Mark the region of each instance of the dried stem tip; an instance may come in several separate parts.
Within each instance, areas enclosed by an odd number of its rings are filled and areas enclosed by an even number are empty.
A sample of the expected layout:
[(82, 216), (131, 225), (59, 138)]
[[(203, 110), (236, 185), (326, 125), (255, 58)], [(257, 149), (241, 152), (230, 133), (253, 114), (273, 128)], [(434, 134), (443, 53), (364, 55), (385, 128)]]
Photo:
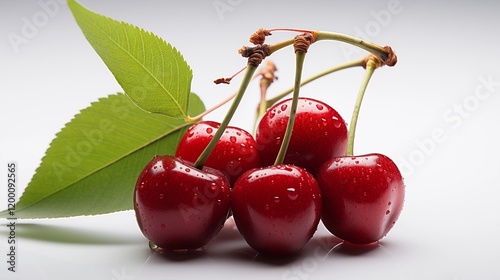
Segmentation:
[(271, 54), (271, 49), (270, 51), (269, 45), (265, 44), (263, 45), (258, 45), (251, 47), (247, 47), (245, 46), (240, 49), (239, 49), (238, 53), (242, 55), (243, 57), (247, 57), (248, 59), (248, 65), (250, 65), (254, 67), (258, 67), (262, 61), (264, 59)]
[(397, 62), (397, 57), (395, 53), (390, 46), (384, 46), (384, 49), (388, 52), (387, 57), (382, 60), (384, 60), (384, 64), (391, 67), (392, 66), (394, 66)]
[(362, 67), (366, 69), (367, 64), (372, 62), (375, 69), (379, 68), (384, 65), (384, 63), (378, 56), (373, 54), (368, 54), (364, 59), (362, 65)]
[(277, 68), (275, 64), (271, 61), (267, 61), (265, 66), (256, 74), (262, 76), (262, 79), (267, 79), (271, 84), (273, 81), (278, 79), (275, 73), (277, 70)]
[(250, 36), (250, 42), (255, 45), (260, 45), (264, 44), (266, 37), (272, 35), (270, 31), (262, 28), (261, 28), (258, 30)]
[(215, 80), (214, 81), (215, 84), (230, 84), (231, 78), (229, 78), (221, 77), (223, 78), (219, 78)]
[(313, 33), (311, 33), (307, 32), (300, 35), (297, 35), (294, 39), (294, 51), (297, 52), (307, 53), (307, 51), (310, 45), (315, 42), (315, 37)]

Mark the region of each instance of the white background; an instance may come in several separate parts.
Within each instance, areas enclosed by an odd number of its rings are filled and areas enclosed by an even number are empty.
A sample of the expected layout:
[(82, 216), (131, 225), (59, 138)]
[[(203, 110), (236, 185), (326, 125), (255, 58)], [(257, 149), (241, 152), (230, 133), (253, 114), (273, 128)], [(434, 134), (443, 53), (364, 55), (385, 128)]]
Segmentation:
[[(7, 221), (0, 221), (0, 279), (9, 279), (295, 279), (500, 279), (500, 255), (499, 150), (500, 84), (498, 34), (500, 2), (490, 1), (449, 2), (398, 0), (361, 1), (251, 1), (245, 0), (175, 1), (110, 1), (82, 0), (84, 5), (102, 14), (137, 25), (162, 37), (180, 50), (194, 71), (192, 90), (200, 95), (208, 107), (237, 89), (239, 78), (229, 86), (215, 86), (212, 82), (215, 78), (231, 75), (247, 62), (235, 52), (243, 45), (248, 45), (248, 36), (259, 28), (292, 27), (340, 32), (365, 38), (382, 45), (392, 45), (400, 60), (394, 68), (384, 67), (376, 72), (366, 94), (359, 121), (355, 149), (356, 154), (376, 152), (388, 155), (399, 164), (407, 186), (405, 207), (395, 227), (379, 245), (369, 250), (355, 250), (344, 247), (320, 225), (317, 234), (298, 257), (285, 260), (270, 260), (258, 255), (247, 246), (231, 225), (224, 228), (219, 237), (204, 253), (181, 257), (163, 257), (150, 253), (131, 211), (93, 217), (17, 221), (18, 273), (7, 272)], [(7, 162), (16, 161), (19, 167), (19, 196), (28, 183), (55, 134), (80, 110), (99, 98), (122, 90), (83, 36), (63, 0), (28, 1), (0, 0), (0, 161), (2, 182), (6, 182)], [(359, 69), (351, 69), (322, 79), (303, 88), (301, 94), (325, 100), (338, 110), (348, 122), (363, 72)], [(340, 43), (322, 42), (312, 46), (306, 58), (304, 78), (333, 65), (364, 56), (364, 52)], [(292, 86), (294, 58), (291, 48), (278, 53), (271, 58), (278, 66), (279, 81), (271, 86), (271, 95)], [(258, 85), (253, 83), (232, 123), (251, 130), (253, 111), (258, 99)], [(221, 120), (227, 106), (210, 115), (206, 119)], [(273, 42), (290, 37), (291, 33), (277, 33), (268, 39)], [(34, 32), (23, 34), (23, 28), (28, 22), (37, 26)], [(0, 206), (5, 209), (7, 190), (0, 190)], [(13, 34), (24, 37), (23, 43), (16, 44), (11, 41)]]

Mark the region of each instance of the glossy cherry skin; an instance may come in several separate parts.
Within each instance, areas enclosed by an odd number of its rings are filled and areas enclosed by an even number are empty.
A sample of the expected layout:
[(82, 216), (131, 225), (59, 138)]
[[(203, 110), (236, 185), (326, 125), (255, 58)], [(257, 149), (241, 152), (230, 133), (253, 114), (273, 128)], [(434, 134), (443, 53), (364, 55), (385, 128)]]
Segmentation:
[(405, 192), (405, 186), (400, 172), (395, 163), (385, 155), (379, 154), (368, 154), (351, 157), (339, 157), (331, 160), (324, 164), (316, 176), (321, 189), (323, 201), (322, 222), (329, 231), (336, 236), (348, 242), (358, 244), (367, 244), (375, 242), (384, 237), (395, 224), (403, 208)]
[[(311, 173), (315, 174), (322, 164), (333, 157), (345, 155), (347, 140), (347, 128), (345, 122), (338, 112), (326, 103), (313, 99), (312, 98), (299, 98), (296, 116), (291, 138), (284, 161), (286, 163), (297, 165), (306, 169)], [(273, 105), (265, 114), (259, 122), (256, 133), (256, 140), (258, 147), (262, 165), (265, 166), (273, 164), (279, 151), (289, 118), (292, 99), (287, 99)]]
[(222, 227), (227, 217), (230, 205), (230, 188), (226, 177), (218, 171), (209, 167), (205, 167), (201, 170), (192, 167), (192, 164), (171, 156), (156, 156), (148, 163), (139, 176), (135, 187), (134, 198), (134, 208), (138, 224), (142, 232), (147, 239), (159, 247), (166, 250), (182, 250), (197, 249), (205, 245), (215, 237)]
[(238, 229), (249, 245), (257, 251), (264, 254), (283, 255), (297, 252), (310, 240), (317, 228), (321, 214), (321, 196), (319, 187), (314, 177), (304, 169), (293, 165), (285, 164), (250, 170), (243, 174), (237, 181), (232, 191), (232, 210), (234, 219)]
[[(223, 174), (227, 176), (232, 187), (236, 180), (241, 174), (250, 169), (260, 167), (260, 159), (257, 149), (257, 145), (252, 135), (245, 130), (235, 127), (228, 126), (216, 146), (207, 159), (204, 165), (220, 170)], [(202, 121), (191, 126), (180, 141), (175, 154), (178, 157), (188, 161), (195, 162), (208, 144), (219, 127), (221, 123), (210, 121)]]

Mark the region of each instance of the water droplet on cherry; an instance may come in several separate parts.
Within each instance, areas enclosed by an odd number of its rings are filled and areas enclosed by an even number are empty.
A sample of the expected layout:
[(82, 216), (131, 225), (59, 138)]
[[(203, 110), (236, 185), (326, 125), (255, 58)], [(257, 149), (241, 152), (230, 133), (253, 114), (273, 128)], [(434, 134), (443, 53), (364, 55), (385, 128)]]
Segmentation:
[(380, 172), (383, 172), (384, 170), (380, 164), (375, 165), (377, 166), (377, 170)]
[(317, 104), (316, 107), (318, 110), (323, 110), (323, 106), (321, 104)]
[(296, 200), (298, 198), (298, 194), (295, 189), (296, 188), (287, 188), (288, 194), (287, 194), (289, 199), (292, 200)]
[(285, 104), (284, 103), (281, 107), (281, 110), (284, 111), (287, 109), (287, 105)]
[(209, 128), (206, 129), (206, 133), (211, 134), (213, 131), (213, 129), (209, 127)]
[(385, 214), (388, 215), (390, 214), (390, 210), (387, 210)]
[(325, 128), (328, 124), (328, 123), (326, 119), (322, 118), (322, 124)]
[(230, 142), (232, 143), (236, 143), (237, 140), (235, 136), (230, 136)]
[(273, 198), (274, 202), (278, 203), (280, 201), (280, 197), (278, 196), (274, 196)]

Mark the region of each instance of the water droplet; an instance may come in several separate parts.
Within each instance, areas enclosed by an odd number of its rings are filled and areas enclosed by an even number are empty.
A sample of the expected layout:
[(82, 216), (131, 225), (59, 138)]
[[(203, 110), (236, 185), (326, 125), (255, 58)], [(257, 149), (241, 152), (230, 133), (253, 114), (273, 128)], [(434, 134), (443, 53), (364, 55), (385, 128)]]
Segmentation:
[(387, 210), (385, 214), (387, 215), (390, 214), (390, 210)]
[(285, 104), (284, 103), (281, 107), (281, 110), (284, 111), (287, 109), (287, 105)]
[(390, 200), (388, 203), (389, 207), (392, 203)]
[(296, 200), (298, 196), (298, 194), (295, 189), (296, 188), (287, 188), (288, 193), (287, 194), (289, 199), (292, 200)]
[(243, 135), (240, 133), (242, 132), (237, 131), (236, 134), (239, 136)]
[(189, 173), (190, 171), (189, 167), (188, 169), (187, 167), (185, 170), (186, 173)]
[(336, 128), (340, 128), (342, 124), (340, 121), (336, 120), (333, 122), (333, 126)]
[(355, 164), (359, 164), (359, 160), (357, 160), (356, 159)]
[(367, 191), (363, 192), (363, 196), (366, 197), (367, 196), (367, 192), (365, 192)]
[(379, 172), (383, 172), (384, 170), (380, 164), (376, 164), (377, 169)]
[(386, 179), (389, 184), (392, 180), (392, 178), (388, 177)]
[(285, 165), (284, 170), (289, 172), (293, 172), (293, 169), (291, 167), (287, 166), (286, 167)]
[(162, 192), (159, 196), (159, 199), (163, 199), (164, 198), (164, 194)]
[(206, 133), (211, 134), (213, 131), (213, 129), (209, 127), (209, 128), (206, 129)]
[(246, 154), (247, 152), (247, 148), (245, 144), (242, 144), (240, 145), (241, 149), (240, 147), (240, 151), (242, 154)]
[(274, 118), (275, 114), (273, 111), (270, 111), (269, 113), (269, 117), (270, 119)]
[(188, 138), (195, 136), (194, 135), (194, 131), (193, 133), (192, 131), (188, 133)]
[(326, 127), (328, 124), (327, 120), (323, 118), (322, 119), (322, 125)]
[(212, 183), (210, 188), (213, 192), (214, 191), (218, 188), (217, 187), (216, 183)]
[(236, 143), (237, 140), (235, 136), (230, 136), (230, 142), (232, 143)]
[(321, 104), (317, 104), (316, 107), (318, 110), (323, 110), (323, 106)]
[(280, 197), (278, 196), (274, 196), (273, 198), (274, 202), (278, 203), (280, 201)]

